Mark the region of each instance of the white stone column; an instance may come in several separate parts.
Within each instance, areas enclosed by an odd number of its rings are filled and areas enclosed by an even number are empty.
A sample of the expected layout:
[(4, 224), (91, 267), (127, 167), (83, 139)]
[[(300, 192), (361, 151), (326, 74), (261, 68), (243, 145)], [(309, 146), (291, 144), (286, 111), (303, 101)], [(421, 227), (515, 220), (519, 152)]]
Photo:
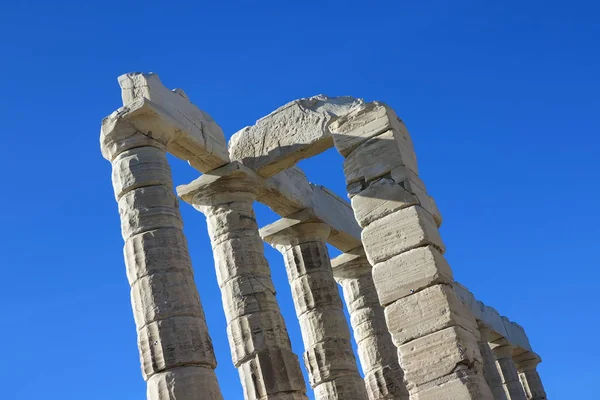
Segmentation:
[(399, 353), (400, 365), (404, 371), (409, 391), (421, 400), (448, 398), (459, 400), (492, 399), (492, 395), (481, 370), (482, 359), (477, 342), (477, 327), (474, 317), (454, 293), (452, 272), (443, 255), (446, 248), (437, 230), (442, 221), (440, 213), (418, 175), (417, 163), (411, 139), (404, 125), (390, 108), (381, 103), (374, 102), (362, 105), (328, 125), (336, 148), (345, 157), (344, 165), (347, 187), (356, 219), (362, 228), (363, 247), (373, 270), (373, 278), (380, 302), (384, 308), (388, 328)]
[(332, 271), (326, 241), (330, 233), (329, 225), (319, 222), (303, 222), (291, 225), (274, 223), (260, 232), (268, 231), (269, 235), (263, 235), (264, 239), (278, 249), (284, 256), (286, 268), (293, 295), (296, 313), (299, 320), (305, 349), (304, 360), (309, 376), (309, 380), (317, 400), (366, 400), (367, 396), (363, 380), (360, 376), (351, 343), (350, 333), (343, 311), (343, 307)]
[(264, 245), (258, 231), (253, 205), (259, 188), (256, 182), (239, 171), (231, 173), (227, 166), (205, 175), (190, 184), (178, 188), (179, 195), (205, 215), (213, 251), (218, 283), (221, 289), (223, 305), (227, 321), (227, 329), (233, 362), (238, 370), (244, 390), (244, 397), (248, 400), (306, 400), (306, 388), (297, 356), (292, 351), (288, 332), (277, 302), (275, 289), (271, 279), (270, 268), (264, 256)]
[(494, 353), (496, 360), (497, 372), (501, 375), (503, 387), (508, 399), (513, 400), (526, 400), (526, 399), (523, 387), (520, 381), (517, 369), (513, 359), (513, 354), (514, 346), (509, 343), (504, 339), (501, 339), (498, 344), (492, 346), (492, 352)]
[(491, 334), (491, 330), (479, 323), (480, 336), (479, 347), (483, 360), (483, 371), (485, 379), (493, 394), (494, 400), (509, 400), (509, 398), (505, 392), (502, 377), (498, 370), (496, 363), (496, 358), (490, 346)]
[(548, 400), (539, 374), (537, 371), (537, 366), (541, 361), (540, 357), (533, 353), (529, 352), (515, 357), (516, 366), (519, 373), (519, 377), (523, 386), (526, 396), (528, 400)]
[(128, 279), (131, 286), (131, 297), (138, 337), (138, 343), (144, 378), (147, 382), (147, 399), (152, 400), (222, 400), (221, 394), (215, 373), (216, 362), (200, 299), (194, 282), (192, 266), (185, 237), (182, 231), (182, 222), (173, 188), (170, 168), (167, 160), (164, 146), (133, 129), (130, 124), (113, 115), (103, 121), (101, 141), (103, 155), (112, 163), (112, 180), (121, 220), (122, 235), (125, 241), (124, 253)]
[(342, 286), (345, 301), (350, 314), (354, 337), (357, 344), (359, 357), (364, 375), (365, 384), (369, 400), (409, 400), (409, 395), (403, 380), (404, 374), (398, 362), (397, 350), (393, 343), (387, 327), (383, 308), (379, 303), (371, 272), (372, 267), (364, 255), (356, 255), (348, 253), (335, 258), (331, 261), (335, 279)]

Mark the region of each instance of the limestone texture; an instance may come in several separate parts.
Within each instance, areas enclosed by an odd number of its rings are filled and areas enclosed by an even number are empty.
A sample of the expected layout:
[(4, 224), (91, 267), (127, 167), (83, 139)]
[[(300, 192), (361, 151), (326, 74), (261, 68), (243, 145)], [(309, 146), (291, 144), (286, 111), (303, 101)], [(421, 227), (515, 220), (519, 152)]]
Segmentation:
[[(534, 353), (524, 328), (477, 299), (467, 288), (454, 280), (452, 270), (444, 256), (445, 247), (438, 230), (444, 219), (420, 176), (413, 143), (405, 125), (387, 104), (348, 97), (314, 96), (293, 101), (234, 134), (228, 144), (220, 127), (209, 115), (195, 106), (181, 89), (167, 90), (156, 74), (132, 73), (119, 76), (123, 106), (101, 121), (100, 143), (103, 156), (112, 163), (112, 182), (121, 222), (126, 270), (148, 400), (222, 400), (215, 372), (216, 360), (198, 292), (166, 153), (185, 160), (203, 175), (176, 190), (178, 195), (206, 216), (227, 328), (232, 360), (239, 373), (245, 400), (307, 400), (306, 387), (297, 356), (293, 352), (263, 249), (263, 239), (283, 254), (305, 350), (303, 358), (317, 400), (493, 400), (548, 400), (537, 367), (541, 359)], [(327, 188), (310, 182), (296, 163), (333, 147), (342, 155), (348, 203)], [(283, 218), (259, 231), (252, 206), (258, 200)], [(337, 284), (341, 284), (364, 377), (359, 374)], [(327, 243), (344, 253), (330, 261)]]
[(289, 336), (275, 296), (276, 292), (271, 280), (269, 266), (264, 256), (263, 246), (252, 205), (260, 191), (253, 174), (248, 175), (233, 166), (227, 170), (208, 175), (181, 190), (182, 197), (205, 215), (213, 251), (217, 280), (221, 289), (222, 301), (227, 321), (227, 330), (233, 363), (238, 369), (246, 400), (270, 400), (288, 397), (306, 400), (306, 388), (297, 357), (292, 351)]
[(199, 296), (194, 283), (193, 271), (182, 229), (182, 223), (164, 147), (141, 133), (133, 133), (127, 125), (116, 123), (103, 126), (103, 137), (110, 148), (104, 152), (112, 162), (112, 180), (121, 220), (122, 234), (125, 241), (124, 252), (128, 280), (131, 286), (131, 299), (138, 336), (138, 343), (143, 375), (147, 383), (147, 395), (149, 400), (175, 400), (196, 399), (201, 392), (204, 399), (222, 399), (215, 373), (216, 361)]
[(386, 324), (384, 310), (379, 301), (371, 273), (371, 267), (364, 255), (357, 257), (341, 257), (331, 260), (335, 278), (342, 286), (345, 301), (349, 312), (360, 361), (364, 375), (365, 386), (369, 400), (381, 400), (385, 399), (408, 400), (409, 394), (404, 382), (404, 374), (399, 364), (396, 350)]
[(309, 221), (299, 221), (294, 224), (287, 221), (263, 229), (260, 233), (269, 232), (262, 237), (284, 254), (286, 269), (292, 291), (295, 309), (300, 325), (305, 350), (304, 361), (308, 372), (310, 385), (314, 389), (316, 400), (331, 399), (367, 399), (365, 387), (359, 373), (350, 340), (350, 333), (344, 317), (343, 308), (331, 267), (328, 251), (326, 245), (326, 239), (331, 230), (327, 224)]
[(229, 149), (231, 160), (238, 160), (264, 177), (269, 177), (293, 165), (300, 160), (312, 156), (332, 147), (333, 143), (329, 126), (331, 122), (363, 104), (363, 100), (350, 97), (329, 97), (321, 95), (313, 97), (295, 100), (279, 108), (268, 115), (258, 120), (255, 125), (243, 129), (233, 135), (229, 143)]

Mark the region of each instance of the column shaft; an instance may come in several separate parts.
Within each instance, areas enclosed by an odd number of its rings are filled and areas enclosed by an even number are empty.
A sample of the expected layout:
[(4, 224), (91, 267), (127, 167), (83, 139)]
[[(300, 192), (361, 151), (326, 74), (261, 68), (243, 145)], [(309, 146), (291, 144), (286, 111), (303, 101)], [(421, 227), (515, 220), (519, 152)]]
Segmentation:
[(503, 380), (501, 375), (498, 371), (496, 364), (496, 359), (494, 353), (493, 353), (489, 343), (490, 332), (488, 328), (480, 325), (480, 330), (481, 336), (478, 344), (483, 360), (483, 371), (485, 379), (493, 394), (494, 400), (509, 400), (509, 398), (505, 392), (503, 385)]
[(345, 158), (344, 165), (347, 187), (356, 219), (362, 228), (363, 248), (373, 269), (373, 278), (380, 302), (384, 306), (387, 325), (397, 348), (409, 391), (421, 400), (448, 398), (459, 400), (492, 399), (492, 394), (484, 378), (480, 367), (482, 360), (476, 339), (477, 326), (471, 313), (456, 296), (452, 288), (452, 271), (443, 256), (445, 248), (438, 231), (442, 219), (434, 201), (427, 193), (425, 186), (418, 176), (417, 164), (412, 142), (405, 126), (391, 109), (383, 104), (374, 102), (367, 104), (336, 120), (329, 126), (336, 148)]
[(382, 400), (386, 399), (403, 400), (409, 400), (409, 395), (403, 380), (403, 372), (398, 362), (397, 351), (386, 326), (384, 311), (379, 302), (368, 263), (365, 259), (362, 263), (367, 265), (366, 273), (356, 276), (337, 279), (343, 289), (344, 296), (351, 318), (351, 323), (354, 333), (354, 338), (357, 344), (359, 357), (364, 375), (365, 384), (369, 400)]
[(306, 399), (306, 388), (297, 357), (292, 351), (289, 336), (275, 296), (276, 292), (271, 279), (269, 266), (264, 256), (263, 242), (259, 235), (253, 207), (255, 193), (238, 191), (218, 193), (204, 199), (205, 203), (211, 204), (196, 207), (206, 215), (208, 228), (213, 250), (218, 282), (221, 290), (223, 304), (227, 321), (227, 330), (234, 364), (238, 369), (244, 390), (245, 400), (297, 400)]
[(540, 358), (530, 353), (519, 357), (526, 360), (517, 362), (516, 364), (520, 379), (524, 389), (527, 400), (547, 400), (547, 398), (540, 375), (537, 371), (537, 366), (541, 360)]
[(513, 350), (513, 346), (505, 344), (491, 348), (496, 358), (496, 365), (498, 373), (501, 375), (502, 385), (506, 394), (508, 399), (513, 400), (526, 400), (524, 390), (519, 378), (518, 372), (512, 356)]
[(367, 400), (364, 382), (360, 376), (351, 344), (350, 332), (343, 311), (343, 307), (332, 271), (325, 240), (329, 233), (329, 227), (321, 223), (306, 223), (295, 227), (294, 231), (300, 231), (298, 236), (294, 236), (294, 232), (290, 233), (290, 239), (283, 244), (276, 246), (284, 255), (287, 273), (292, 290), (295, 308), (300, 324), (305, 349), (304, 360), (308, 371), (310, 383), (313, 388), (317, 400)]
[[(164, 148), (140, 133), (111, 130), (103, 131), (105, 153), (112, 162), (112, 180), (121, 218), (122, 235), (125, 241), (124, 252), (128, 279), (131, 286), (131, 297), (138, 337), (138, 343), (144, 378), (147, 382), (147, 396), (149, 400), (177, 400), (222, 399), (215, 372), (216, 362), (201, 303), (194, 281), (192, 267), (185, 237), (182, 231), (182, 222), (173, 188), (171, 174)], [(126, 137), (121, 142), (110, 135)]]

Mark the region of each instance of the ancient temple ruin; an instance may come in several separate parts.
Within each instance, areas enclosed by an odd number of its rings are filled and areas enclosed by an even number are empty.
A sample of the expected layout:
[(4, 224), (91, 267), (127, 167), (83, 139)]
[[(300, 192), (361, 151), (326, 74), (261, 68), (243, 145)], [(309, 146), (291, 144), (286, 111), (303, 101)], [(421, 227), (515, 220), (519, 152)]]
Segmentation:
[[(454, 281), (451, 268), (444, 257), (445, 246), (438, 231), (443, 219), (420, 177), (413, 145), (405, 125), (387, 105), (353, 98), (317, 96), (290, 102), (233, 135), (228, 144), (218, 123), (191, 103), (184, 91), (166, 89), (155, 74), (132, 73), (119, 77), (124, 105), (103, 120), (100, 139), (103, 156), (112, 163), (112, 181), (120, 215), (127, 275), (130, 285), (143, 376), (147, 383), (148, 400), (222, 400), (215, 372), (216, 363), (209, 331), (195, 284), (177, 196), (206, 216), (225, 316), (232, 360), (239, 373), (246, 400), (307, 400), (299, 358), (293, 351), (264, 254), (263, 240), (281, 252), (286, 267), (305, 350), (302, 357), (317, 400), (444, 399), (547, 399), (536, 367), (541, 358), (534, 352), (522, 327), (481, 302), (466, 288)], [(321, 186), (310, 183), (295, 163), (333, 147), (343, 156), (349, 203)], [(197, 180), (174, 189), (166, 152), (184, 160), (201, 174)], [(252, 206), (260, 201), (282, 217), (277, 222), (259, 229)], [(357, 343), (362, 377), (352, 348), (350, 328)], [(327, 243), (344, 252), (330, 260)], [(352, 315), (349, 327), (343, 314), (343, 301)], [(338, 283), (343, 289), (343, 299), (338, 295)]]

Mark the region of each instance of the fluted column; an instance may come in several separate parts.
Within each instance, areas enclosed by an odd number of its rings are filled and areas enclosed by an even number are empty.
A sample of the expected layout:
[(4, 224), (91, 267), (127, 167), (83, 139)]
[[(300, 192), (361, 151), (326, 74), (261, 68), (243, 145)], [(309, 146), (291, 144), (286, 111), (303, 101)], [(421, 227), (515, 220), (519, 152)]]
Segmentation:
[(306, 400), (306, 388), (297, 356), (292, 351), (289, 335), (276, 298), (276, 292), (271, 278), (269, 266), (264, 256), (264, 245), (258, 231), (253, 205), (258, 190), (257, 183), (242, 173), (232, 173), (213, 180), (219, 171), (205, 175), (188, 185), (178, 187), (179, 195), (205, 215), (212, 247), (218, 283), (220, 287), (227, 324), (228, 337), (234, 364), (238, 370), (244, 390), (244, 397), (248, 400)]
[(526, 353), (516, 357), (515, 361), (520, 380), (524, 389), (527, 400), (548, 400), (539, 374), (537, 371), (537, 366), (541, 361), (540, 357), (532, 353)]
[(217, 400), (222, 398), (215, 373), (216, 362), (201, 303), (194, 281), (192, 268), (185, 237), (182, 231), (182, 222), (173, 188), (170, 168), (166, 156), (164, 146), (133, 129), (116, 114), (103, 120), (101, 142), (103, 155), (112, 163), (112, 180), (121, 220), (122, 235), (125, 241), (124, 253), (138, 338), (138, 344), (144, 378), (147, 382), (147, 399), (152, 400)]
[(387, 328), (383, 307), (379, 303), (371, 272), (371, 267), (366, 257), (344, 254), (332, 260), (332, 266), (335, 279), (342, 286), (345, 301), (350, 314), (353, 331), (364, 376), (365, 385), (369, 400), (409, 400), (409, 395), (403, 380), (404, 375), (398, 361), (397, 351)]
[(495, 400), (510, 400), (505, 391), (502, 377), (498, 370), (496, 363), (496, 358), (490, 346), (491, 333), (490, 329), (479, 323), (480, 339), (478, 343), (483, 360), (483, 370), (484, 376), (491, 390)]
[(496, 358), (496, 364), (498, 372), (501, 375), (503, 387), (508, 399), (513, 400), (526, 400), (524, 390), (519, 378), (517, 369), (513, 359), (513, 354), (514, 346), (509, 343), (504, 339), (499, 341), (498, 345), (492, 347), (492, 351)]
[[(438, 230), (443, 220), (433, 198), (428, 195), (425, 185), (418, 175), (418, 167), (412, 141), (405, 126), (391, 108), (382, 103), (374, 102), (361, 105), (327, 126), (332, 134), (335, 147), (344, 158), (344, 171), (349, 195), (356, 220), (363, 229), (361, 237), (364, 250), (373, 270), (373, 278), (380, 302), (384, 309), (388, 328), (399, 353), (400, 365), (404, 371), (409, 391), (421, 400), (448, 398), (459, 400), (475, 400), (492, 399), (492, 395), (481, 370), (482, 357), (477, 344), (477, 325), (472, 314), (456, 296), (452, 287), (453, 281), (451, 269), (444, 257), (445, 247)], [(444, 354), (433, 358), (432, 354)]]
[(343, 311), (343, 307), (332, 271), (326, 241), (330, 231), (329, 225), (319, 222), (303, 222), (274, 232), (273, 225), (262, 230), (269, 230), (269, 235), (262, 237), (279, 250), (284, 256), (287, 274), (292, 290), (296, 313), (299, 320), (305, 349), (304, 360), (309, 375), (309, 379), (317, 400), (367, 400), (364, 383), (359, 374), (350, 339), (350, 332)]

